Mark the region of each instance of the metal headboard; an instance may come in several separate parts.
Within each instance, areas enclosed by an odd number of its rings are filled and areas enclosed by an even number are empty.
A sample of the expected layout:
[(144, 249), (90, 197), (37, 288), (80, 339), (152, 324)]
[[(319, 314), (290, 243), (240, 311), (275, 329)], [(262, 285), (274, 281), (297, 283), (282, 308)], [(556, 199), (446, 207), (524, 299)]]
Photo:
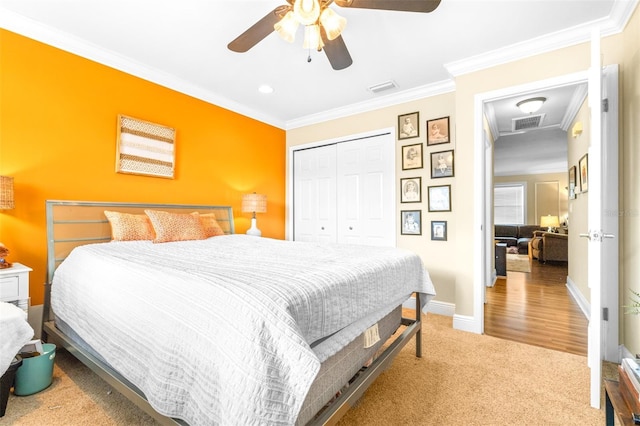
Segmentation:
[(227, 206), (170, 204), (129, 203), (125, 202), (98, 202), (46, 200), (47, 249), (47, 284), (51, 283), (56, 268), (76, 246), (94, 243), (107, 242), (111, 240), (111, 231), (109, 223), (104, 214), (104, 210), (141, 214), (147, 209), (161, 210), (177, 213), (189, 213), (194, 212), (215, 214), (217, 221), (226, 234), (234, 234), (234, 225), (232, 208)]

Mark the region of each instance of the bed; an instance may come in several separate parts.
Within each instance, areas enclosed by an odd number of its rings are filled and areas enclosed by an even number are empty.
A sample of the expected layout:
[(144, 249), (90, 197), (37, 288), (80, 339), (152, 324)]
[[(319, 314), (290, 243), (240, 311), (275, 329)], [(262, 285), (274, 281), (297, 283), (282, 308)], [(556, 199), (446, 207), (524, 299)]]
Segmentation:
[[(162, 424), (324, 424), (336, 421), (357, 400), (411, 338), (416, 338), (416, 356), (421, 357), (421, 310), (435, 292), (427, 271), (416, 254), (400, 249), (293, 242), (235, 234), (232, 208), (225, 206), (47, 201), (48, 270), (43, 321), (43, 339), (62, 346)], [(157, 219), (167, 216), (171, 218), (214, 217), (219, 229), (215, 236), (185, 240), (163, 239), (165, 229)], [(150, 217), (158, 242), (148, 240), (112, 241), (112, 217), (105, 217), (105, 212)], [(416, 318), (403, 318), (401, 307), (413, 295), (416, 302)]]
[(0, 339), (0, 378), (7, 370), (15, 357), (19, 352), (21, 348), (33, 338), (34, 332), (33, 328), (27, 323), (27, 314), (21, 309), (10, 303), (4, 302), (0, 302), (0, 330), (2, 330), (2, 339)]

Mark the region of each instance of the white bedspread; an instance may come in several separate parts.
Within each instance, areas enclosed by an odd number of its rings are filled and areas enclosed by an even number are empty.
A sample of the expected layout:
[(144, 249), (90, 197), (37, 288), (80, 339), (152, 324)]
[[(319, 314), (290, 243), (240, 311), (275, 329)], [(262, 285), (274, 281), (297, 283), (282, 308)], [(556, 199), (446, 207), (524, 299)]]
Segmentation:
[(0, 377), (6, 372), (15, 356), (26, 343), (33, 339), (34, 331), (27, 321), (27, 315), (23, 310), (12, 304), (4, 302), (0, 302)]
[(55, 312), (114, 367), (144, 392), (152, 406), (162, 414), (183, 419), (193, 425), (232, 424), (293, 424), (323, 358), (340, 349), (349, 339), (317, 354), (309, 347), (314, 341), (337, 332), (361, 318), (360, 330), (349, 329), (351, 334), (360, 333), (417, 291), (425, 294), (425, 300), (435, 294), (430, 278), (417, 254), (400, 249), (290, 242), (240, 235), (231, 235), (196, 241), (155, 244), (148, 241), (116, 242), (77, 247), (57, 269), (52, 285), (52, 306)]

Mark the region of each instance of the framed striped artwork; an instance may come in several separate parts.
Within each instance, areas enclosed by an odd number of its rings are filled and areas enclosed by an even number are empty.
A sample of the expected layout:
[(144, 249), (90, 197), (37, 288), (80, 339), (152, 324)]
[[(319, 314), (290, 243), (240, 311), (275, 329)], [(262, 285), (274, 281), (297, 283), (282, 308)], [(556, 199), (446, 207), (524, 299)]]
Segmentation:
[(130, 174), (142, 175), (174, 179), (175, 163), (175, 129), (123, 115), (118, 115), (118, 130), (116, 154), (116, 172)]

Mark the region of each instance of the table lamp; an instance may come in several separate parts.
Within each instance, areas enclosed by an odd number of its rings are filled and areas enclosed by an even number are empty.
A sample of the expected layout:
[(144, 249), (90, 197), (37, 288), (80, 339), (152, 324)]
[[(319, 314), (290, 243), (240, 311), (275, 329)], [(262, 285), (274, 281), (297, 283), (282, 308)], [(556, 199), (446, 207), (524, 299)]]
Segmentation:
[(555, 228), (558, 228), (560, 225), (558, 216), (554, 216), (548, 215), (546, 216), (542, 216), (540, 220), (540, 226), (543, 227), (548, 227), (547, 232), (555, 232)]
[(256, 194), (255, 192), (251, 194), (247, 194), (243, 195), (242, 202), (242, 212), (248, 212), (252, 213), (251, 228), (246, 231), (247, 235), (256, 236), (261, 236), (261, 231), (257, 227), (256, 213), (265, 213), (267, 209), (266, 201), (267, 199), (266, 195), (260, 194)]
[[(7, 210), (15, 208), (14, 197), (14, 180), (12, 177), (0, 176), (0, 210)], [(0, 269), (8, 268), (12, 266), (12, 264), (4, 259), (9, 255), (9, 251), (0, 241)]]
[(0, 176), (0, 210), (11, 209), (15, 208), (14, 201), (14, 181), (13, 177), (4, 176)]

